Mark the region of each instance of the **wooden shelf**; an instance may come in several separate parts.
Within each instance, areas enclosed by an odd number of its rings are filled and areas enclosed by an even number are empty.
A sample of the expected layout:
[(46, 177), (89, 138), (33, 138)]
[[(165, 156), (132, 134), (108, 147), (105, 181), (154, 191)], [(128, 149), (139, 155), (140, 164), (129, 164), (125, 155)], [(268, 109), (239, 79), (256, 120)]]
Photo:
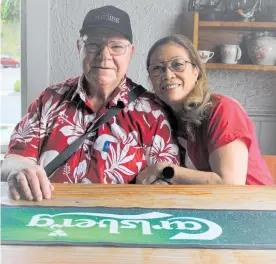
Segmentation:
[(269, 29), (275, 29), (276, 31), (276, 22), (245, 22), (227, 21), (199, 21), (199, 27), (225, 27), (244, 28), (252, 28)]
[(206, 68), (221, 69), (235, 69), (248, 70), (252, 70), (269, 71), (276, 71), (276, 66), (259, 65), (243, 64), (231, 64), (213, 63), (206, 63), (205, 66)]
[[(243, 42), (243, 38), (248, 35), (250, 31), (255, 31), (259, 29), (263, 31), (270, 30), (276, 33), (276, 22), (255, 22), (233, 21), (201, 21), (198, 12), (194, 12), (193, 45), (198, 49), (209, 50), (214, 51), (217, 47), (223, 43), (235, 44), (239, 45)], [(206, 68), (217, 69), (227, 69), (246, 70), (269, 71), (276, 71), (276, 66), (257, 65), (251, 64), (233, 64), (211, 63), (206, 63), (205, 66)]]

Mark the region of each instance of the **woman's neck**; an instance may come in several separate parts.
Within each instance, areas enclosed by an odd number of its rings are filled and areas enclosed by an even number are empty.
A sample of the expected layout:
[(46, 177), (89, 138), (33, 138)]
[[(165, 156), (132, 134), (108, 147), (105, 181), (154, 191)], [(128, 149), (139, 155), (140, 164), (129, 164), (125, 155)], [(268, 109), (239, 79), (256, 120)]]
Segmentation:
[(175, 103), (171, 105), (170, 106), (170, 107), (175, 115), (180, 114), (178, 113), (182, 110), (183, 106), (183, 103)]

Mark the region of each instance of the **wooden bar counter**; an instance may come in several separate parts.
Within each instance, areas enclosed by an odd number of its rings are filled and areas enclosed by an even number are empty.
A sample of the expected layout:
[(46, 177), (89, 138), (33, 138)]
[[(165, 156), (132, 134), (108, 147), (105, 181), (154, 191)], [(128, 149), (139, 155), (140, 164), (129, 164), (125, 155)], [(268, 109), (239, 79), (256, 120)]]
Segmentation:
[[(116, 207), (169, 208), (202, 209), (221, 209), (266, 210), (276, 210), (276, 187), (242, 186), (185, 186), (151, 185), (102, 185), (68, 184), (54, 184), (55, 189), (50, 200), (44, 200), (40, 202), (16, 201), (12, 200), (9, 196), (7, 183), (1, 183), (1, 203), (7, 205), (14, 205), (19, 206), (23, 205), (58, 206), (62, 206), (93, 207), (97, 206)], [(75, 263), (114, 263), (118, 264), (129, 263), (133, 264), (138, 263), (176, 263), (187, 264), (192, 263), (229, 264), (233, 263), (252, 264), (258, 263), (271, 264), (276, 264), (276, 250), (209, 249), (201, 249), (193, 248), (181, 249), (147, 248), (96, 247), (70, 246), (2, 245), (1, 250), (2, 254), (1, 258), (3, 264), (15, 263), (18, 264)]]

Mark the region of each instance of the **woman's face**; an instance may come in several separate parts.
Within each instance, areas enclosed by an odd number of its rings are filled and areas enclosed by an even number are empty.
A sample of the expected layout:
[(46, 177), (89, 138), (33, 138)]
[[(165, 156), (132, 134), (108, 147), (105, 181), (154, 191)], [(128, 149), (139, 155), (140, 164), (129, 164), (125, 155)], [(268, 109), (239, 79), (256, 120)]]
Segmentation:
[(180, 45), (173, 43), (169, 43), (158, 47), (152, 54), (150, 58), (149, 75), (155, 92), (158, 97), (167, 104), (173, 109), (177, 110), (183, 101), (183, 100), (191, 91), (194, 87), (198, 77), (198, 68), (191, 64), (188, 54), (185, 49), (185, 48)]

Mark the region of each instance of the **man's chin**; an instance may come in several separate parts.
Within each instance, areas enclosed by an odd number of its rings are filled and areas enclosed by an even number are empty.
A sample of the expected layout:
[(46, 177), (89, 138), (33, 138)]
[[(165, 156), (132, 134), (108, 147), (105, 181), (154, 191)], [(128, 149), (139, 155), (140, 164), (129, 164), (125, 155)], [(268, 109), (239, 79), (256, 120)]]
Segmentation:
[(102, 79), (100, 78), (109, 79), (113, 79), (115, 74), (114, 75), (114, 71), (110, 70), (93, 70), (91, 71), (90, 71), (88, 75), (95, 80), (96, 79)]
[(110, 73), (110, 72), (115, 70), (111, 68), (99, 68), (93, 67), (95, 68), (91, 68), (91, 72), (95, 72), (96, 73), (100, 72), (101, 74), (101, 72), (103, 73), (107, 72), (105, 73)]

